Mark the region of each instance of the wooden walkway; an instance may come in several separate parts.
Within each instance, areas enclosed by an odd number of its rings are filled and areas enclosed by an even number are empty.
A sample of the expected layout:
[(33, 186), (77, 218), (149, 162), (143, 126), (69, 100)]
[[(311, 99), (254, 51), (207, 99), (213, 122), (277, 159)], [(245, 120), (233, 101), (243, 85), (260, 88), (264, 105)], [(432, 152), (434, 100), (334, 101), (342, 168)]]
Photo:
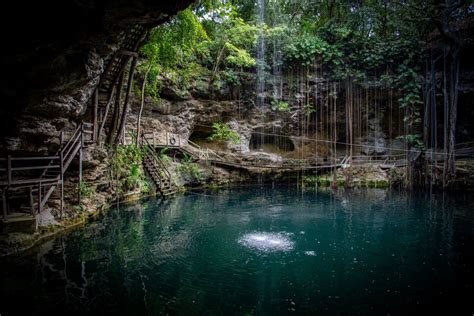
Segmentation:
[(165, 148), (177, 150), (191, 157), (195, 160), (223, 166), (252, 170), (298, 171), (341, 168), (352, 165), (376, 165), (384, 169), (406, 166), (407, 162), (406, 155), (378, 156), (354, 156), (350, 158), (347, 156), (342, 156), (317, 162), (317, 157), (310, 159), (282, 159), (281, 161), (273, 162), (262, 159), (257, 159), (249, 160), (247, 156), (240, 156), (233, 158), (224, 157), (215, 151), (208, 148), (204, 148), (189, 140), (182, 139), (178, 135), (166, 134), (164, 142), (161, 136), (160, 138), (158, 133), (144, 133), (142, 138), (146, 140), (148, 144), (156, 149), (161, 149)]
[[(195, 160), (223, 166), (252, 170), (304, 171), (307, 170), (331, 169), (352, 166), (375, 166), (385, 169), (398, 168), (407, 166), (409, 159), (407, 154), (402, 154), (362, 156), (340, 156), (336, 158), (327, 158), (322, 161), (317, 157), (306, 159), (283, 159), (277, 162), (272, 162), (265, 159), (257, 159), (249, 160), (248, 156), (242, 155), (230, 158), (220, 155), (215, 151), (208, 148), (204, 148), (189, 140), (183, 139), (178, 135), (169, 133), (161, 134), (152, 131), (152, 133), (143, 133), (142, 138), (147, 140), (148, 144), (156, 149), (162, 149), (166, 148), (176, 150), (191, 157)], [(467, 142), (456, 145), (455, 159), (466, 158), (474, 158), (474, 142)], [(438, 152), (426, 158), (439, 163), (445, 160), (442, 152)], [(416, 156), (417, 152), (409, 153)]]

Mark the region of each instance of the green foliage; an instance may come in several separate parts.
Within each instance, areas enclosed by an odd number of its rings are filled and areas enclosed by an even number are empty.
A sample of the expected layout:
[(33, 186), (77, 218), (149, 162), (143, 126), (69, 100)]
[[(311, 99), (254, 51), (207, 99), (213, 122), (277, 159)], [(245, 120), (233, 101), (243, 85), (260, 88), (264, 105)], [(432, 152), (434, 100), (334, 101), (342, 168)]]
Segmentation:
[[(379, 88), (391, 89), (402, 96), (398, 102), (405, 115), (408, 133), (405, 139), (413, 146), (420, 146), (421, 74), (426, 53), (421, 47), (426, 47), (425, 39), (435, 28), (434, 22), (448, 21), (455, 22), (469, 15), (468, 2), (460, 2), (448, 12), (443, 3), (429, 0), (385, 1), (354, 1), (342, 0), (320, 1), (302, 0), (294, 1), (278, 0), (266, 1), (265, 22), (257, 22), (255, 1), (247, 0), (223, 1), (205, 0), (179, 14), (168, 22), (152, 31), (148, 42), (141, 51), (146, 59), (139, 68), (142, 73), (151, 64), (151, 68), (145, 79), (147, 83), (146, 94), (159, 100), (160, 84), (175, 85), (184, 89), (197, 77), (203, 82), (210, 78), (210, 86), (219, 90), (223, 85), (238, 86), (250, 81), (245, 73), (254, 74), (257, 63), (257, 37), (263, 35), (266, 46), (264, 72), (274, 69), (305, 71), (310, 72), (316, 69), (321, 76), (332, 81), (350, 80), (357, 84)], [(272, 111), (285, 112), (289, 111), (278, 104), (272, 104)], [(308, 103), (304, 110), (308, 118), (314, 110)]]
[[(231, 85), (237, 86), (241, 84), (239, 73), (232, 69), (227, 69), (223, 71), (222, 71), (219, 77), (225, 81), (227, 83)], [(216, 84), (218, 83), (216, 82), (215, 82)]]
[(203, 172), (201, 168), (198, 163), (193, 163), (192, 160), (184, 160), (184, 158), (181, 162), (180, 166), (178, 168), (182, 176), (186, 177), (190, 177), (193, 182), (199, 182), (203, 180)]
[(218, 122), (217, 123), (213, 123), (212, 127), (213, 129), (213, 133), (208, 138), (208, 140), (212, 141), (223, 142), (230, 141), (234, 144), (238, 144), (240, 141), (240, 137), (238, 133), (230, 129), (228, 125), (224, 123)]
[(92, 186), (87, 182), (83, 180), (81, 181), (80, 181), (78, 185), (79, 187), (79, 192), (81, 197), (83, 198), (87, 198), (91, 197), (92, 193), (93, 193)]
[(184, 152), (183, 160), (182, 158), (182, 163), (189, 163), (193, 162), (193, 157), (185, 153)]
[(188, 8), (182, 11), (175, 17), (168, 22), (153, 29), (150, 34), (148, 42), (142, 47), (141, 52), (147, 59), (148, 61), (157, 63), (162, 67), (166, 69), (172, 68), (179, 64), (184, 62), (191, 54), (198, 40), (204, 39), (208, 36), (192, 10)]
[[(189, 60), (192, 56), (197, 43), (207, 38), (207, 34), (192, 9), (190, 8), (182, 11), (168, 22), (153, 29), (150, 34), (147, 42), (141, 49), (141, 53), (147, 60), (138, 67), (138, 71), (142, 76), (142, 80), (147, 80), (146, 91), (146, 95), (159, 99), (160, 82), (163, 72), (170, 72), (171, 78), (179, 78), (181, 86), (185, 86), (191, 75), (193, 67), (196, 63), (190, 63)], [(152, 68), (147, 72), (148, 67)], [(143, 77), (147, 73), (146, 79)]]
[(251, 57), (250, 53), (244, 49), (240, 48), (237, 47), (230, 43), (226, 43), (225, 46), (228, 51), (229, 51), (229, 55), (226, 58), (226, 63), (232, 67), (239, 68), (248, 68), (252, 67), (256, 65), (256, 63), (255, 59)]
[(322, 39), (316, 36), (312, 36), (308, 34), (303, 34), (302, 36), (297, 38), (291, 43), (286, 47), (286, 53), (285, 55), (289, 63), (290, 62), (297, 62), (304, 66), (308, 66), (312, 65), (317, 58), (319, 58), (327, 62), (334, 55), (336, 55), (335, 49)]
[(147, 191), (148, 187), (146, 182), (146, 178), (142, 168), (142, 160), (145, 153), (140, 147), (135, 144), (125, 146), (119, 146), (116, 151), (111, 162), (110, 178), (114, 182), (119, 193), (123, 193), (131, 190), (140, 189), (142, 192)]
[(271, 110), (277, 112), (290, 112), (291, 110), (290, 106), (288, 102), (272, 100), (271, 105)]
[(172, 160), (171, 161), (171, 156), (170, 158), (169, 153), (170, 149), (167, 147), (160, 149), (160, 158), (166, 165), (170, 165)]
[(395, 81), (398, 85), (402, 93), (402, 97), (398, 100), (400, 108), (405, 109), (405, 116), (402, 121), (407, 125), (408, 134), (397, 137), (407, 142), (409, 146), (413, 146), (419, 149), (423, 149), (424, 145), (422, 140), (421, 129), (421, 115), (420, 110), (423, 106), (423, 102), (421, 97), (422, 79), (414, 68), (409, 64), (409, 60), (407, 60), (398, 67), (398, 75)]

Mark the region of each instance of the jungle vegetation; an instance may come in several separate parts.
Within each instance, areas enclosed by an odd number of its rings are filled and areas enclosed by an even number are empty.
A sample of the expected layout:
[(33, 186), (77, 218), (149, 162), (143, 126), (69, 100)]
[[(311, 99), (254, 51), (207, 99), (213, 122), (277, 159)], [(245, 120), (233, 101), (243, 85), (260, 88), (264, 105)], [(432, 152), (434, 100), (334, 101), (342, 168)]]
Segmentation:
[[(471, 1), (455, 0), (270, 0), (204, 0), (181, 12), (166, 23), (151, 30), (141, 52), (144, 59), (139, 63), (136, 86), (140, 88), (142, 103), (145, 96), (159, 100), (162, 85), (170, 82), (184, 89), (196, 78), (206, 77), (212, 87), (218, 89), (223, 82), (238, 88), (261, 68), (264, 73), (292, 73), (304, 79), (306, 74), (318, 73), (338, 84), (327, 88), (334, 100), (341, 86), (345, 89), (348, 118), (348, 141), (352, 143), (358, 129), (355, 114), (364, 102), (380, 93), (388, 93), (396, 98), (393, 102), (401, 114), (402, 129), (397, 138), (405, 140), (409, 147), (422, 149), (441, 147), (447, 154), (443, 180), (448, 181), (454, 174), (454, 151), (457, 108), (457, 90), (459, 74), (459, 35), (454, 26), (472, 13)], [(284, 113), (292, 110), (280, 93), (276, 92), (268, 103), (273, 110)], [(442, 135), (437, 136), (436, 102), (443, 107)], [(308, 115), (318, 111), (318, 104), (307, 99), (302, 106)], [(437, 91), (435, 71), (442, 68), (442, 91)], [(259, 41), (265, 41), (265, 51), (259, 51)], [(265, 7), (265, 16), (259, 16), (258, 8)], [(430, 44), (434, 38), (439, 39), (440, 45)]]

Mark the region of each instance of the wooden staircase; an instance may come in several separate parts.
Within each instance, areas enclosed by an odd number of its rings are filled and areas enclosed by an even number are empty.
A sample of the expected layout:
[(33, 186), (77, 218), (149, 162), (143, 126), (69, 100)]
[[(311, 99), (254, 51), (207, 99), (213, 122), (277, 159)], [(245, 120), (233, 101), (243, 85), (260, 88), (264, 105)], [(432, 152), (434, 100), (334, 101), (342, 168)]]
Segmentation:
[[(5, 159), (0, 159), (5, 168), (0, 168), (0, 188), (2, 203), (2, 229), (5, 233), (10, 230), (17, 231), (20, 226), (27, 226), (28, 230), (36, 223), (35, 219), (37, 214), (41, 213), (47, 202), (54, 199), (57, 200), (60, 206), (60, 216), (62, 216), (64, 200), (64, 194), (63, 190), (65, 173), (75, 157), (79, 156), (80, 178), (82, 170), (82, 149), (89, 143), (93, 133), (93, 129), (92, 124), (81, 122), (67, 142), (64, 142), (62, 132), (60, 138), (61, 146), (55, 155), (51, 156), (23, 157), (15, 157), (9, 156)], [(31, 223), (25, 225), (25, 222)]]
[(125, 70), (126, 66), (132, 57), (138, 57), (138, 53), (137, 51), (141, 42), (144, 39), (145, 29), (142, 25), (137, 25), (125, 34), (122, 47), (108, 61), (107, 66), (99, 82), (97, 93), (98, 111), (97, 123), (99, 136), (104, 129), (111, 129), (113, 118), (113, 104), (118, 96), (117, 95), (118, 85), (120, 77)]
[(157, 189), (163, 197), (173, 196), (178, 192), (178, 188), (174, 181), (171, 174), (163, 161), (160, 159), (155, 150), (157, 150), (145, 139), (147, 138), (142, 138), (142, 146), (145, 151), (145, 154), (143, 162), (144, 167), (147, 172), (155, 185)]

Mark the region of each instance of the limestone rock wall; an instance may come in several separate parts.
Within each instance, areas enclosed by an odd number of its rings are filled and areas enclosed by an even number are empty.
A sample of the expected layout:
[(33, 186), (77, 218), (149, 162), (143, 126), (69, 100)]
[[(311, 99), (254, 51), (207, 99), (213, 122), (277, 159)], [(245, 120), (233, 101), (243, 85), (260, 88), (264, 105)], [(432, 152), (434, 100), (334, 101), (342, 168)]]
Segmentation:
[(8, 10), (2, 10), (1, 29), (4, 46), (1, 61), (2, 74), (0, 88), (2, 103), (0, 110), (0, 154), (13, 151), (42, 152), (55, 149), (51, 145), (56, 142), (60, 129), (69, 128), (78, 122), (86, 110), (90, 98), (109, 59), (119, 48), (127, 31), (134, 25), (139, 24), (147, 27), (163, 23), (171, 16), (191, 4), (193, 0), (161, 1), (135, 0), (111, 1), (100, 0), (80, 1), (54, 1), (16, 1), (9, 3)]

